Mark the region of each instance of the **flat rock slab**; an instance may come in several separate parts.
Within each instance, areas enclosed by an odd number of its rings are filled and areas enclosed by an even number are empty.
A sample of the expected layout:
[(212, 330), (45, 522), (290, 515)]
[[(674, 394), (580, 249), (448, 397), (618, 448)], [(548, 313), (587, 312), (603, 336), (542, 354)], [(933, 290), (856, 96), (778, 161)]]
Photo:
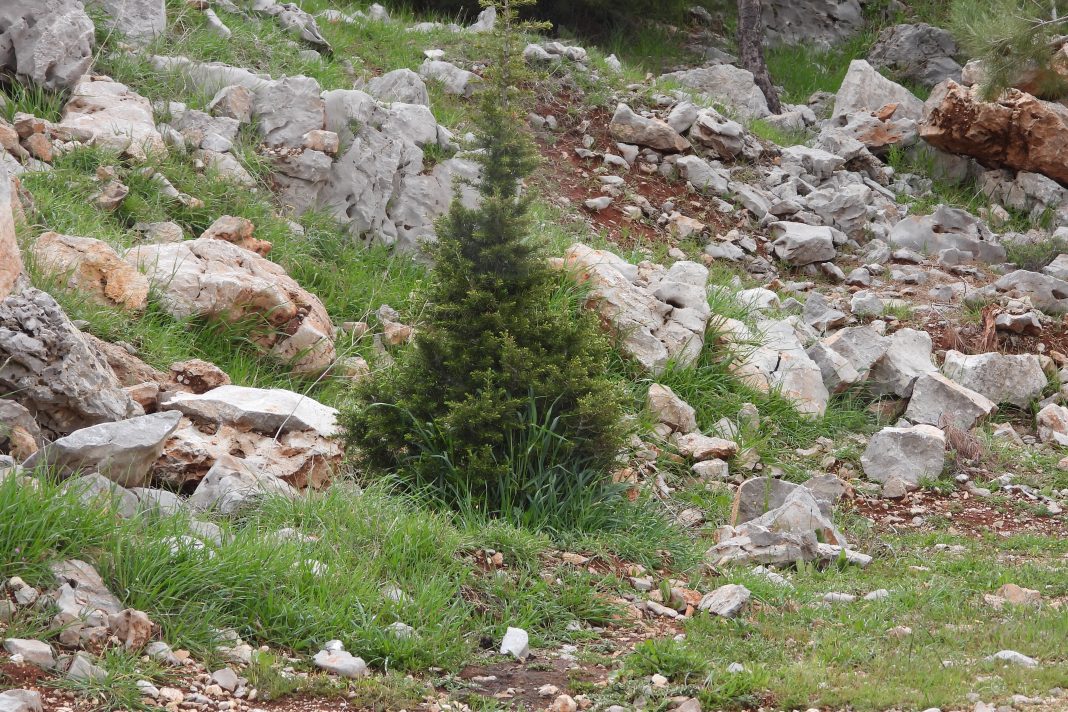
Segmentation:
[(734, 618), (744, 609), (751, 597), (751, 593), (745, 586), (737, 584), (727, 584), (705, 595), (698, 604), (698, 609), (719, 616), (727, 618)]
[(930, 373), (919, 377), (915, 383), (912, 396), (904, 416), (908, 421), (942, 427), (952, 425), (963, 430), (970, 430), (976, 423), (997, 411), (997, 406), (994, 402), (982, 395), (960, 385), (938, 373)]
[(332, 651), (322, 650), (314, 656), (313, 661), (316, 666), (330, 673), (347, 678), (357, 678), (369, 675), (368, 667), (363, 659), (352, 655), (344, 650)]
[(79, 430), (47, 445), (26, 461), (26, 467), (45, 465), (62, 478), (81, 472), (95, 472), (124, 487), (139, 487), (145, 484), (151, 468), (162, 452), (164, 444), (178, 426), (181, 416), (179, 412), (162, 412), (111, 423), (104, 423)]
[(301, 394), (282, 389), (262, 389), (231, 385), (225, 385), (200, 394), (178, 393), (163, 402), (161, 408), (165, 410), (176, 410), (196, 420), (225, 424), (241, 429), (245, 429), (272, 436), (297, 431), (313, 431), (325, 437), (334, 436), (337, 432), (337, 410)]
[(1048, 381), (1038, 356), (1033, 354), (1010, 355), (997, 353), (966, 355), (952, 349), (946, 353), (942, 371), (949, 378), (997, 403), (1006, 403), (1023, 408), (1035, 400), (1040, 399)]
[(166, 144), (156, 128), (151, 103), (125, 85), (105, 77), (87, 75), (75, 86), (70, 99), (64, 108), (60, 126), (80, 135), (88, 136), (91, 143), (125, 154), (142, 161), (150, 154), (166, 154)]

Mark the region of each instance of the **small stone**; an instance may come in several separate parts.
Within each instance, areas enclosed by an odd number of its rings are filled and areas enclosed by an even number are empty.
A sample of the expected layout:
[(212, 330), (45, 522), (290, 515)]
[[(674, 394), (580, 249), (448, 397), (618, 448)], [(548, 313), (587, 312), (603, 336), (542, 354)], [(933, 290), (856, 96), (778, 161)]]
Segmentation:
[(985, 659), (989, 662), (993, 662), (1000, 661), (1028, 668), (1035, 668), (1039, 667), (1039, 661), (1013, 650), (1002, 650)]
[(526, 631), (522, 629), (512, 627), (508, 627), (507, 631), (502, 640), (499, 652), (503, 654), (511, 655), (519, 661), (525, 661), (529, 654), (529, 637)]
[(353, 656), (349, 653), (344, 651), (332, 651), (322, 650), (314, 656), (313, 661), (316, 666), (331, 673), (347, 678), (357, 678), (369, 675), (368, 667), (362, 658)]
[(823, 602), (831, 604), (846, 603), (851, 603), (856, 600), (856, 596), (851, 594), (836, 592), (831, 592), (824, 595)]
[(227, 667), (215, 671), (211, 673), (211, 677), (215, 684), (227, 691), (232, 692), (236, 690), (240, 682), (236, 672), (231, 668)]
[(726, 584), (707, 594), (703, 597), (698, 606), (699, 610), (705, 611), (726, 618), (732, 618), (742, 611), (751, 597), (751, 592), (744, 586), (737, 584)]

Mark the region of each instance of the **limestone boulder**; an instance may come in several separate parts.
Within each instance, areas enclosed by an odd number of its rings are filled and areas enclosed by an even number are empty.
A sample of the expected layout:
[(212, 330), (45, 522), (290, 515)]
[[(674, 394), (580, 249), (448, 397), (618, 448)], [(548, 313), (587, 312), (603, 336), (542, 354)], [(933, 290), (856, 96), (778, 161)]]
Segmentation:
[(188, 393), (174, 393), (162, 401), (160, 409), (177, 411), (198, 422), (224, 424), (273, 436), (294, 431), (312, 431), (324, 437), (333, 437), (338, 433), (337, 419), (338, 411), (302, 394), (282, 389), (263, 389), (232, 385), (222, 385), (200, 394)]
[(616, 141), (644, 146), (662, 151), (675, 152), (682, 152), (690, 148), (690, 143), (667, 123), (656, 119), (645, 118), (637, 114), (626, 104), (619, 103), (609, 126), (609, 133)]
[(121, 259), (112, 247), (103, 241), (91, 238), (63, 235), (53, 232), (46, 232), (40, 236), (34, 244), (33, 251), (36, 266), (46, 274), (55, 278), (69, 290), (75, 290), (103, 305), (137, 311), (143, 310), (146, 306), (149, 288), (148, 279), (133, 267)]
[(419, 75), (424, 78), (439, 82), (446, 93), (467, 98), (471, 96), (481, 81), (479, 76), (445, 61), (439, 60), (426, 59), (419, 69)]
[(767, 43), (772, 46), (814, 45), (818, 47), (828, 48), (860, 32), (866, 24), (861, 0), (778, 0), (762, 3), (762, 19)]
[(1001, 277), (991, 285), (982, 289), (993, 297), (1004, 295), (1011, 297), (1028, 299), (1035, 308), (1050, 314), (1061, 314), (1068, 313), (1068, 281), (1046, 274), (1024, 270), (1015, 270)]
[(910, 427), (899, 428), (888, 427), (873, 435), (861, 459), (861, 465), (867, 477), (876, 482), (885, 483), (895, 478), (911, 485), (917, 485), (924, 480), (933, 480), (939, 478), (944, 466), (946, 442), (944, 433), (938, 428), (928, 424), (921, 424)]
[(869, 52), (868, 60), (874, 67), (888, 70), (899, 79), (928, 87), (932, 87), (948, 78), (960, 82), (962, 68), (955, 58), (959, 50), (950, 31), (923, 23), (911, 24), (900, 24), (888, 27), (881, 31), (877, 40)]
[(967, 87), (950, 80), (935, 87), (926, 103), (919, 135), (929, 144), (946, 152), (973, 157), (985, 166), (995, 168), (1003, 167), (1042, 174), (1063, 184), (1068, 184), (1068, 166), (1063, 159), (1068, 143), (1068, 108), (1058, 103), (1042, 101), (1032, 95), (1013, 89), (1006, 90), (996, 101), (986, 102), (981, 99), (979, 86)]
[(92, 47), (94, 39), (94, 25), (86, 13), (83, 4), (77, 0), (5, 0), (0, 6), (0, 66), (11, 71), (21, 78), (50, 90), (66, 90), (76, 85), (88, 69), (92, 61)]
[(66, 435), (91, 425), (122, 420), (144, 414), (143, 410), (126, 394), (108, 364), (89, 344), (52, 297), (36, 289), (29, 288), (0, 302), (0, 390), (35, 414), (37, 421), (44, 431), (53, 435)]
[(801, 266), (813, 263), (833, 260), (837, 253), (831, 228), (823, 226), (815, 226), (792, 222), (781, 221), (770, 224), (770, 232), (774, 240), (772, 246), (776, 257), (792, 265)]
[(926, 332), (904, 327), (891, 335), (885, 353), (874, 362), (866, 382), (867, 387), (876, 394), (909, 397), (912, 393), (914, 383), (920, 376), (938, 371), (932, 360), (932, 341), (930, 335)]
[(397, 102), (427, 106), (431, 104), (426, 86), (421, 77), (410, 69), (402, 68), (384, 74), (369, 81), (367, 85), (367, 93), (384, 102)]
[(165, 0), (89, 0), (88, 5), (102, 8), (108, 17), (109, 25), (122, 34), (125, 39), (140, 45), (145, 45), (166, 30), (166, 7)]
[(303, 147), (304, 137), (309, 131), (324, 129), (325, 121), (325, 105), (321, 95), (321, 86), (313, 79), (302, 75), (257, 84), (254, 92), (252, 111), (265, 142), (271, 146), (280, 146), (292, 149)]
[(964, 210), (940, 204), (933, 212), (927, 215), (908, 216), (896, 223), (889, 233), (888, 240), (892, 246), (902, 247), (933, 256), (947, 250), (957, 250), (967, 259), (992, 263), (1005, 262), (1006, 251), (997, 238), (982, 221)]
[(231, 515), (254, 504), (257, 499), (270, 495), (293, 496), (296, 492), (292, 487), (282, 480), (268, 474), (262, 474), (240, 459), (229, 455), (224, 455), (218, 459), (197, 486), (193, 494), (188, 501), (189, 507), (196, 511), (206, 512), (211, 511), (226, 515)]
[(689, 433), (697, 430), (696, 414), (694, 408), (685, 402), (668, 387), (663, 385), (654, 383), (650, 385), (646, 400), (647, 408), (657, 421), (666, 425), (676, 432)]
[(860, 59), (851, 61), (846, 75), (836, 96), (832, 118), (836, 118), (856, 112), (876, 112), (890, 104), (896, 104), (895, 116), (919, 121), (923, 117), (924, 103), (905, 88), (883, 76), (866, 61)]
[(96, 472), (124, 487), (140, 487), (145, 485), (151, 468), (162, 453), (164, 444), (178, 426), (181, 416), (178, 412), (162, 412), (121, 421), (101, 424), (82, 429), (46, 445), (25, 462), (26, 467), (43, 466), (60, 478), (65, 478), (80, 472)]
[(126, 256), (127, 262), (138, 267), (159, 290), (164, 308), (175, 318), (202, 316), (233, 322), (254, 315), (261, 317), (266, 327), (255, 337), (256, 343), (282, 362), (291, 364), (296, 373), (318, 373), (329, 367), (336, 357), (330, 318), (320, 300), (300, 287), (280, 266), (229, 242), (206, 237), (179, 243), (136, 246)]
[(963, 430), (970, 430), (974, 425), (997, 411), (997, 405), (986, 397), (954, 382), (939, 373), (928, 373), (916, 379), (910, 401), (904, 417), (911, 422), (944, 427), (952, 425)]
[(941, 371), (953, 381), (982, 395), (996, 403), (1005, 403), (1023, 408), (1040, 399), (1048, 381), (1038, 356), (1033, 354), (1012, 355), (995, 353), (967, 355), (951, 349), (946, 354)]
[(1054, 403), (1050, 403), (1040, 410), (1036, 419), (1039, 437), (1043, 443), (1049, 443), (1068, 448), (1068, 408)]
[(156, 128), (151, 103), (125, 85), (103, 76), (86, 76), (73, 88), (70, 99), (64, 107), (60, 127), (69, 130), (76, 136), (85, 136), (93, 144), (128, 155), (136, 160), (144, 160), (148, 154), (166, 154), (166, 147), (162, 136)]
[(730, 64), (715, 64), (710, 66), (696, 68), (665, 74), (661, 78), (681, 85), (692, 91), (706, 96), (716, 102), (724, 105), (743, 119), (761, 119), (771, 115), (766, 99), (755, 82), (753, 74), (747, 70)]

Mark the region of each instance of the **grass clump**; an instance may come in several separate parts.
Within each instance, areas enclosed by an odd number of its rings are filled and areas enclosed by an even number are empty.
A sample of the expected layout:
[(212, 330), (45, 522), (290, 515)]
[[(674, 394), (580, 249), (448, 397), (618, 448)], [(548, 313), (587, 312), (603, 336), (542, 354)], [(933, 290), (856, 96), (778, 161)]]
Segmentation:
[(401, 354), (396, 366), (357, 391), (354, 405), (343, 415), (349, 440), (369, 466), (381, 472), (396, 471), (408, 483), (455, 507), (526, 521), (530, 511), (540, 520), (566, 508), (589, 509), (604, 495), (606, 474), (620, 443), (622, 392), (603, 372), (610, 353), (594, 319), (580, 308), (564, 277), (547, 266), (541, 243), (531, 236), (529, 211), (533, 197), (519, 193), (519, 181), (534, 169), (535, 157), (530, 140), (519, 128), (522, 108), (513, 89), (522, 70), (515, 51), (510, 11), (504, 11), (498, 63), (488, 75), (492, 89), (483, 95), (478, 123), (481, 154), (480, 206), (473, 210), (456, 201), (438, 229), (438, 243), (431, 248), (435, 264), (426, 293), (427, 307), (413, 347)]

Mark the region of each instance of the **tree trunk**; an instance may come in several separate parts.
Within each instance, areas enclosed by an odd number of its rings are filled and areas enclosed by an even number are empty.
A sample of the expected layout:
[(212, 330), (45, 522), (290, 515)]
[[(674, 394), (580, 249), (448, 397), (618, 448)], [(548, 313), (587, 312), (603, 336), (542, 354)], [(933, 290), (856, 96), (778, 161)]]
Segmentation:
[(765, 96), (770, 111), (775, 114), (782, 113), (779, 98), (768, 71), (764, 56), (761, 0), (737, 0), (738, 24), (737, 37), (739, 48), (741, 66), (753, 74), (756, 84)]

